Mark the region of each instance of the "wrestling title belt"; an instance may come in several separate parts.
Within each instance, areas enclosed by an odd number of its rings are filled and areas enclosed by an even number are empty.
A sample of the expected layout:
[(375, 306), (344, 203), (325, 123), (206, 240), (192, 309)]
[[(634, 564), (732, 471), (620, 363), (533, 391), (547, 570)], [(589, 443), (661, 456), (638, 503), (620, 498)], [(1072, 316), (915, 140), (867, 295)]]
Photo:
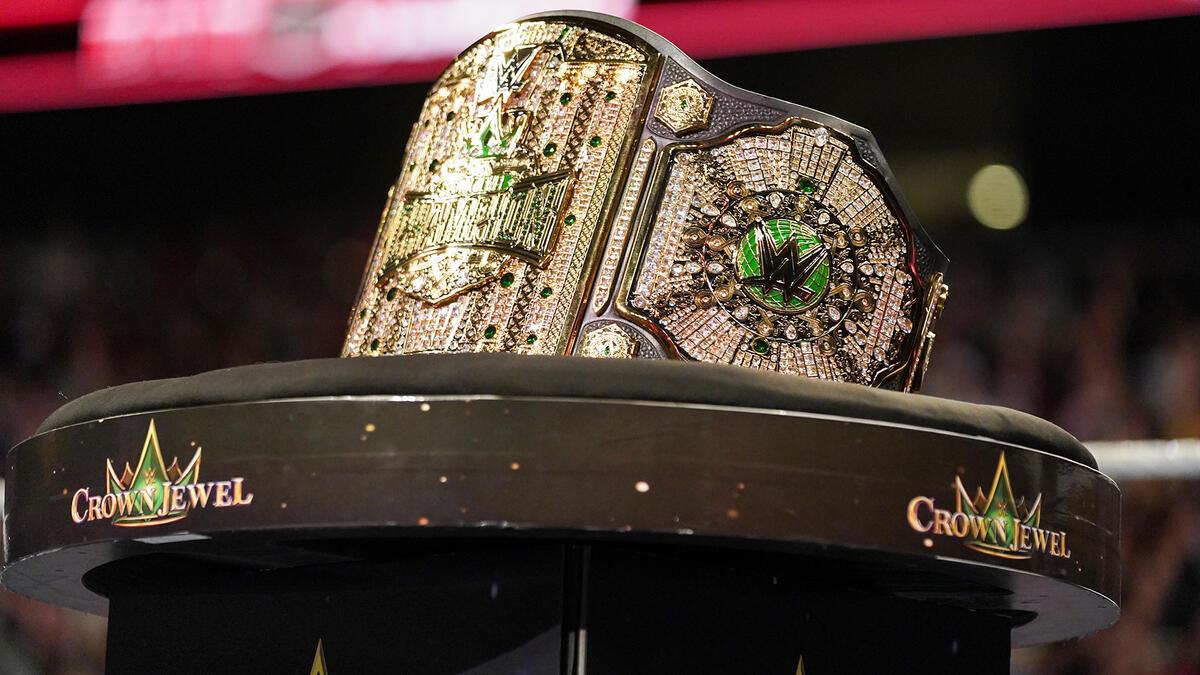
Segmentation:
[(534, 15), (502, 27), (461, 53), (433, 85), (407, 144), (402, 172), (390, 194), (349, 327), (343, 356), (490, 351), (624, 358), (674, 358), (720, 363), (904, 390), (917, 389), (932, 347), (933, 326), (946, 296), (944, 257), (912, 216), (870, 132), (826, 114), (732, 87), (710, 74), (661, 37), (627, 21), (581, 11)]

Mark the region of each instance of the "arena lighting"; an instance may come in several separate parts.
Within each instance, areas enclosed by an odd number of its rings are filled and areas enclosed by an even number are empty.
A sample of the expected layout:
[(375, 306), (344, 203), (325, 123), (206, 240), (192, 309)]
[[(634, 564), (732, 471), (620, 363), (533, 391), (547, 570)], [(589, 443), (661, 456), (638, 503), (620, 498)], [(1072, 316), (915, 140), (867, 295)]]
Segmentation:
[[(465, 0), (127, 0), (5, 0), (0, 3), (0, 31), (80, 26), (80, 50), (0, 55), (0, 112), (135, 103), (433, 80), (454, 54), (484, 31), (484, 24), (506, 21), (525, 12), (556, 6), (554, 2)], [(648, 0), (560, 0), (557, 6), (585, 8), (633, 18), (701, 59), (887, 41), (1163, 18), (1197, 13), (1200, 5), (1189, 0), (1112, 0), (1101, 3), (1077, 0), (1048, 3), (1035, 0), (909, 0), (901, 13), (886, 0), (698, 0), (655, 2)], [(820, 27), (797, 31), (796, 26)]]
[(1191, 480), (1200, 479), (1200, 438), (1166, 440), (1132, 440), (1087, 442), (1087, 447), (1095, 457), (1101, 470), (1111, 477), (1120, 480)]
[(1008, 165), (992, 164), (981, 168), (972, 178), (968, 186), (966, 197), (969, 208), (972, 214), (980, 223), (989, 228), (999, 230), (1007, 230), (1015, 228), (1023, 222), (1028, 212), (1028, 193), (1024, 181), (1016, 169)]
[[(81, 17), (81, 68), (86, 79), (97, 85), (149, 80), (175, 81), (211, 77), (234, 79), (240, 76), (264, 75), (283, 80), (307, 78), (337, 67), (381, 65), (444, 58), (461, 50), (490, 28), (523, 15), (560, 7), (562, 0), (521, 0), (498, 2), (491, 0), (311, 0), (305, 3), (270, 0), (92, 0)], [(583, 0), (570, 3), (573, 7), (629, 17), (636, 4), (635, 0)]]

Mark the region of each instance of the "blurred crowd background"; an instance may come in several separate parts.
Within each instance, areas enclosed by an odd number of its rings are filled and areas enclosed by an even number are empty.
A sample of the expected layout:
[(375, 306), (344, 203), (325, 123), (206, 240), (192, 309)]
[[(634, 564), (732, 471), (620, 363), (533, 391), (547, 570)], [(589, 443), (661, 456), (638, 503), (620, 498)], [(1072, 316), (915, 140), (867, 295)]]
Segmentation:
[[(1085, 441), (1200, 437), (1200, 222), (1195, 203), (1200, 146), (1193, 118), (1198, 79), (1192, 54), (1200, 19), (1177, 19), (726, 58), (705, 63), (720, 76), (747, 88), (816, 107), (873, 129), (916, 210), (951, 260), (949, 295), (924, 393), (1020, 409), (1050, 419)], [(178, 376), (246, 363), (336, 356), (387, 188), (399, 170), (404, 140), (428, 85), (417, 83), (264, 96), (0, 115), (0, 445), (8, 449), (27, 437), (56, 406), (93, 390), (135, 380)], [(1200, 674), (1200, 481), (1179, 480), (1124, 483), (1124, 616), (1114, 628), (1079, 641), (1014, 653), (1014, 673)], [(103, 664), (104, 620), (52, 608), (2, 592), (0, 596), (0, 673), (99, 673)], [(992, 163), (1012, 167), (1024, 184), (1029, 209), (1011, 230), (986, 228), (971, 211), (966, 190), (979, 169)]]

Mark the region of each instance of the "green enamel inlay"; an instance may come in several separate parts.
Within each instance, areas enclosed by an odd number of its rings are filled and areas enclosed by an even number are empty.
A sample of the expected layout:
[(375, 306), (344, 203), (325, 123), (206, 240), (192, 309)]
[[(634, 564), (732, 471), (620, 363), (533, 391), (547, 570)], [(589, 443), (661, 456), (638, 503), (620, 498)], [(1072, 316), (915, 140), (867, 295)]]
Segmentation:
[(830, 257), (824, 254), (809, 276), (798, 284), (803, 289), (788, 298), (780, 288), (753, 280), (771, 274), (769, 268), (764, 274), (764, 262), (761, 258), (760, 237), (765, 233), (774, 244), (776, 251), (785, 251), (789, 240), (795, 241), (797, 255), (802, 256), (815, 248), (825, 246), (812, 229), (794, 220), (781, 218), (766, 221), (762, 227), (753, 227), (744, 234), (738, 244), (735, 268), (735, 274), (749, 295), (767, 308), (789, 313), (801, 311), (816, 304), (826, 292), (830, 275)]

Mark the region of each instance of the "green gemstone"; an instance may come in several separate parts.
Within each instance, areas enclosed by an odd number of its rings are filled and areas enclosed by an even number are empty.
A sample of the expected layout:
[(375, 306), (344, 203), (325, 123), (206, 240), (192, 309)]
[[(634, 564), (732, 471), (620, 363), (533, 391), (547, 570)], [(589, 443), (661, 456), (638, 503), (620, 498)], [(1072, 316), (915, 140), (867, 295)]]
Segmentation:
[(543, 155), (549, 157), (555, 154), (557, 147), (555, 143), (551, 142), (546, 145), (543, 150)]
[(813, 194), (815, 190), (815, 186), (814, 183), (807, 179), (801, 179), (799, 184), (801, 191), (805, 194)]
[(367, 314), (367, 310), (365, 308), (361, 310), (360, 309), (359, 317), (360, 319), (365, 318)]
[(616, 98), (617, 95), (615, 91), (607, 91), (605, 95), (605, 99), (606, 101), (610, 101)]
[(755, 352), (759, 354), (765, 354), (769, 352), (769, 345), (767, 341), (761, 338), (753, 341), (752, 347)]
[(490, 339), (494, 338), (497, 332), (497, 328), (493, 325), (490, 325), (485, 328), (484, 335), (485, 339)]
[(511, 273), (506, 273), (501, 277), (500, 282), (501, 286), (506, 288), (511, 286), (514, 282), (514, 275)]
[(377, 339), (373, 339), (370, 344), (370, 350), (373, 351), (377, 351), (379, 347), (379, 340)]
[[(750, 228), (738, 241), (734, 272), (743, 289), (756, 303), (768, 309), (788, 313), (800, 312), (818, 303), (826, 292), (829, 283), (831, 259), (820, 237), (809, 227), (793, 219), (780, 218), (768, 220), (760, 226)], [(811, 267), (807, 267), (807, 278), (795, 280), (794, 291), (787, 295), (780, 286), (789, 283), (775, 273), (787, 270), (805, 269), (800, 263), (807, 254), (817, 256)], [(795, 247), (792, 253), (797, 257), (789, 264), (786, 258), (776, 260), (774, 264), (762, 258), (765, 252), (768, 256), (773, 249), (778, 256), (787, 254), (793, 241)], [(761, 242), (763, 235), (770, 239)]]
[(393, 301), (396, 297), (398, 292), (396, 288), (391, 288), (387, 293), (386, 297), (388, 301)]
[(680, 109), (687, 109), (688, 105), (688, 104), (687, 100), (681, 100), (680, 103)]
[(589, 141), (589, 143), (592, 147), (596, 147), (600, 145), (602, 141), (601, 137), (597, 136), (593, 136)]
[(451, 121), (455, 118), (456, 114), (454, 111), (451, 111), (446, 113), (445, 117), (446, 121)]
[(568, 214), (564, 219), (564, 224), (569, 226), (574, 224), (577, 220), (573, 214)]
[(569, 92), (567, 92), (562, 94), (559, 100), (561, 105), (566, 105), (570, 102), (572, 98), (572, 94)]
[(540, 291), (540, 295), (544, 298), (548, 298), (552, 295), (553, 291), (550, 287), (545, 287)]
[(534, 334), (529, 334), (526, 339), (527, 344), (533, 344), (537, 341), (538, 337)]
[(432, 171), (436, 170), (440, 164), (439, 160), (433, 159), (429, 164), (429, 170)]

